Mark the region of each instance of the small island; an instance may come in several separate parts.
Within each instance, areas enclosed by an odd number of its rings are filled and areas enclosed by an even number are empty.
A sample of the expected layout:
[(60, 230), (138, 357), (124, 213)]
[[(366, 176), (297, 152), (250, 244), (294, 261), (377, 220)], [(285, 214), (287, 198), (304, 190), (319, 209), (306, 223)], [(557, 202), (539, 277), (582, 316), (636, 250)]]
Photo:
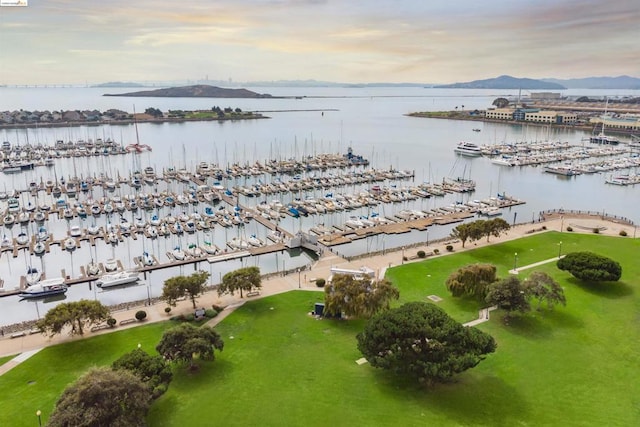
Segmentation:
[(215, 106), (207, 110), (171, 110), (165, 111), (152, 107), (146, 108), (144, 113), (132, 113), (116, 109), (110, 109), (105, 111), (95, 110), (60, 110), (28, 111), (24, 110), (0, 111), (0, 129), (5, 128), (59, 127), (75, 126), (120, 125), (127, 125), (137, 123), (154, 123), (198, 121), (217, 121), (258, 119), (269, 118), (257, 112), (243, 111), (239, 108), (224, 107)]
[(160, 89), (130, 92), (119, 94), (105, 94), (102, 96), (116, 96), (139, 97), (180, 97), (203, 98), (275, 98), (268, 94), (261, 94), (245, 89), (231, 89), (208, 85), (192, 85), (187, 86), (164, 88)]

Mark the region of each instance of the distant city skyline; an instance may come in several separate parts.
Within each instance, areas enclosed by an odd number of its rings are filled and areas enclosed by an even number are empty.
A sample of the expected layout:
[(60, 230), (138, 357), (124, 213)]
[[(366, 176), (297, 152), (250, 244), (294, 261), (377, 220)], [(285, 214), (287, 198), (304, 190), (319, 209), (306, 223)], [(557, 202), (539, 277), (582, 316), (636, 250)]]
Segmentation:
[(640, 56), (636, 45), (640, 35), (640, 6), (631, 0), (594, 1), (558, 0), (520, 1), (490, 0), (482, 2), (465, 0), (455, 2), (398, 0), (363, 1), (295, 0), (234, 0), (171, 2), (140, 0), (134, 2), (49, 0), (29, 3), (27, 7), (0, 7), (0, 84), (92, 84), (113, 81), (158, 82), (200, 80), (245, 82), (288, 80), (312, 80), (348, 83), (406, 83), (443, 84), (489, 78), (504, 74), (518, 77), (563, 79), (596, 76), (640, 75)]

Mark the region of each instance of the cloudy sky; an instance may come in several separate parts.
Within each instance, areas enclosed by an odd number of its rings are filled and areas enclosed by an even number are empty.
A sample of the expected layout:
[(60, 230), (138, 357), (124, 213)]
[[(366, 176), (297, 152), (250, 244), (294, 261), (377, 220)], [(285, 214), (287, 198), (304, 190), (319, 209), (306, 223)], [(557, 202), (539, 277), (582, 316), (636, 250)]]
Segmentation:
[(391, 82), (448, 83), (494, 77), (502, 74), (534, 78), (554, 77), (559, 78), (626, 75), (640, 76), (640, 3), (636, 0), (218, 0), (186, 0), (178, 1), (150, 0), (28, 0), (28, 7), (0, 7), (0, 84), (95, 83), (110, 81), (166, 81), (192, 79), (251, 81), (312, 79), (339, 82)]

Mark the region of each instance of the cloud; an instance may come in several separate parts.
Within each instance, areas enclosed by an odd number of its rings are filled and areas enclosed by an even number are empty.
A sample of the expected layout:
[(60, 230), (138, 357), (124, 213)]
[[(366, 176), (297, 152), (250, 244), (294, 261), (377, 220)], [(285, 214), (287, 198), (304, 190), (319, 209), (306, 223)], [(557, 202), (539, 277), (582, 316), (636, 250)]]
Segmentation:
[[(604, 2), (593, 0), (539, 0), (535, 2), (517, 2), (502, 0), (443, 2), (380, 0), (372, 2), (337, 2), (306, 0), (234, 0), (174, 2), (112, 0), (108, 2), (50, 0), (29, 6), (29, 14), (7, 14), (0, 19), (0, 48), (7, 63), (27, 57), (59, 58), (59, 70), (84, 82), (87, 73), (107, 79), (110, 74), (128, 73), (133, 76), (165, 75), (167, 79), (187, 78), (189, 72), (218, 73), (236, 79), (264, 79), (310, 78), (348, 82), (373, 81), (449, 82), (511, 74), (527, 77), (571, 76), (580, 77), (591, 74), (639, 74), (640, 56), (636, 55), (640, 10), (634, 2), (623, 0)], [(44, 67), (35, 67), (10, 78), (47, 79)], [(98, 65), (82, 63), (92, 58), (103, 61)]]

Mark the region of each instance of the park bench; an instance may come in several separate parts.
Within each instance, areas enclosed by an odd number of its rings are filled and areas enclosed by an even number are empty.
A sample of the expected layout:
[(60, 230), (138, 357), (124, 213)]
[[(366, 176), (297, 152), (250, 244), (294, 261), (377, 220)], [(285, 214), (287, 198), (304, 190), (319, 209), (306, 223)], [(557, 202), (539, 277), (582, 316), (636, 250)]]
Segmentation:
[(102, 325), (97, 325), (92, 327), (91, 330), (91, 332), (94, 332), (106, 329), (108, 329), (111, 327), (107, 324), (100, 324)]
[(26, 333), (23, 331), (19, 332), (17, 332), (12, 334), (11, 336), (12, 340), (13, 338), (17, 338), (26, 336)]
[(260, 291), (258, 290), (253, 290), (246, 293), (247, 298), (248, 297), (251, 297), (260, 295)]
[(120, 321), (119, 324), (120, 325), (124, 325), (137, 322), (137, 319), (133, 318), (128, 318), (130, 319), (125, 319)]

